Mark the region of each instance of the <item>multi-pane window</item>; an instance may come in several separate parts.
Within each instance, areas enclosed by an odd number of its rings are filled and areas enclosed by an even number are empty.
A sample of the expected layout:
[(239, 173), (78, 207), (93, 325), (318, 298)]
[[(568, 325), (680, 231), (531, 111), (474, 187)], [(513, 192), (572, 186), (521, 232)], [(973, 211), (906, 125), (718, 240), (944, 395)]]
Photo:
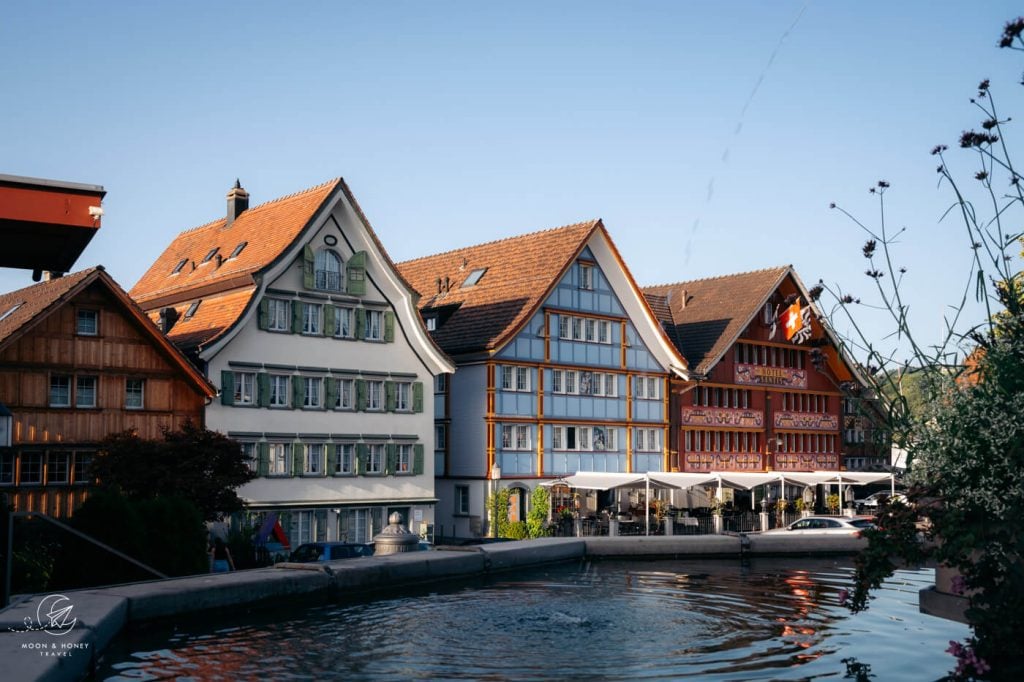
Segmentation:
[(239, 444), (243, 459), (247, 465), (251, 472), (258, 472), (258, 467), (257, 444), (254, 442), (240, 442)]
[(344, 409), (349, 410), (354, 409), (354, 379), (338, 379), (336, 401), (334, 407), (338, 409)]
[(660, 388), (661, 384), (661, 380), (656, 377), (637, 376), (635, 379), (635, 397), (639, 399), (659, 399), (661, 393)]
[(661, 450), (661, 430), (653, 428), (636, 428), (634, 431), (634, 451), (656, 452)]
[(692, 401), (694, 406), (717, 407), (743, 409), (749, 408), (751, 404), (751, 391), (747, 389), (711, 387), (704, 386), (696, 388), (692, 391)]
[(395, 385), (395, 395), (396, 399), (395, 406), (396, 411), (402, 411), (407, 412), (412, 410), (412, 382), (397, 382)]
[(291, 332), (291, 302), (287, 300), (275, 299), (268, 299), (268, 311), (267, 328), (272, 331), (276, 331)]
[(22, 484), (37, 484), (42, 483), (43, 465), (43, 453), (39, 452), (22, 452), (21, 457), (20, 478), (19, 482)]
[(735, 345), (734, 358), (735, 363), (789, 368), (804, 369), (806, 364), (806, 351), (794, 348), (781, 348), (745, 343), (739, 343)]
[(73, 475), (73, 483), (82, 485), (90, 483), (90, 471), (92, 464), (92, 454), (77, 452), (74, 454)]
[(454, 513), (457, 515), (468, 515), (470, 511), (470, 490), (469, 486), (461, 485), (455, 485), (455, 502)]
[(383, 312), (375, 310), (366, 310), (365, 340), (382, 340), (383, 336)]
[(291, 474), (290, 448), (284, 443), (268, 443), (269, 459), (269, 475), (287, 475)]
[(303, 407), (308, 408), (320, 408), (322, 405), (322, 393), (323, 379), (319, 377), (303, 377), (304, 394)]
[(448, 387), (448, 374), (440, 374), (434, 377), (434, 392), (440, 394), (447, 393)]
[(50, 379), (49, 400), (50, 407), (69, 407), (71, 403), (71, 377), (63, 375), (52, 375)]
[(125, 409), (142, 409), (144, 406), (144, 395), (145, 379), (126, 379), (125, 390)]
[(508, 391), (516, 391), (525, 392), (530, 390), (530, 370), (528, 367), (506, 366), (502, 366), (502, 389)]
[(323, 310), (322, 304), (302, 303), (303, 308), (302, 333), (310, 335), (318, 335), (322, 333), (323, 325), (322, 326)]
[(367, 397), (367, 404), (366, 409), (370, 411), (379, 411), (384, 409), (384, 381), (366, 381)]
[(579, 263), (579, 288), (588, 290), (592, 290), (594, 286), (593, 266), (585, 263)]
[(396, 458), (395, 469), (396, 473), (410, 473), (412, 470), (412, 445), (408, 444), (400, 444), (396, 446)]
[(15, 454), (11, 452), (0, 453), (0, 485), (10, 485), (14, 483)]
[(435, 424), (435, 441), (434, 445), (435, 449), (440, 450), (445, 449), (447, 442), (447, 425), (443, 424)]
[(65, 484), (69, 482), (69, 478), (71, 461), (71, 452), (50, 452), (47, 457), (47, 484)]
[(827, 413), (829, 409), (829, 401), (827, 395), (791, 392), (782, 393), (782, 410), (810, 413)]
[(595, 426), (554, 426), (552, 434), (552, 445), (555, 450), (597, 451), (617, 451), (617, 429), (609, 427)]
[(384, 467), (385, 445), (374, 443), (367, 446), (367, 458), (365, 470), (366, 474), (378, 474), (383, 473)]
[(612, 323), (608, 320), (561, 315), (559, 319), (559, 339), (572, 340), (592, 343), (611, 344), (610, 327)]
[(314, 270), (315, 278), (314, 287), (322, 290), (337, 291), (342, 290), (342, 270), (341, 259), (334, 251), (327, 249), (320, 249), (315, 255)]
[(721, 452), (754, 453), (759, 452), (759, 434), (755, 432), (729, 432), (694, 430), (686, 430), (684, 434), (684, 452)]
[(502, 430), (502, 445), (503, 449), (514, 450), (529, 450), (531, 447), (531, 433), (529, 425), (503, 425)]
[(269, 407), (289, 407), (291, 389), (291, 377), (288, 375), (269, 375)]
[(552, 392), (556, 394), (573, 394), (612, 397), (617, 397), (618, 381), (616, 374), (572, 370), (552, 370)]
[(76, 334), (81, 335), (94, 336), (98, 334), (98, 323), (99, 313), (97, 310), (79, 309), (76, 314)]
[(325, 456), (324, 445), (319, 443), (314, 443), (305, 445), (304, 472), (305, 475), (316, 476), (323, 475), (324, 471), (324, 458)]
[(75, 382), (75, 403), (76, 407), (85, 408), (92, 408), (97, 406), (97, 390), (98, 378), (94, 376), (78, 376)]
[(355, 473), (355, 463), (356, 449), (355, 444), (349, 443), (343, 443), (334, 445), (335, 453), (334, 473), (341, 475), (350, 475)]
[(254, 405), (256, 402), (256, 374), (247, 372), (234, 372), (234, 405)]
[(353, 338), (353, 322), (354, 312), (353, 308), (347, 307), (335, 307), (335, 318), (333, 334), (338, 337), (345, 338)]

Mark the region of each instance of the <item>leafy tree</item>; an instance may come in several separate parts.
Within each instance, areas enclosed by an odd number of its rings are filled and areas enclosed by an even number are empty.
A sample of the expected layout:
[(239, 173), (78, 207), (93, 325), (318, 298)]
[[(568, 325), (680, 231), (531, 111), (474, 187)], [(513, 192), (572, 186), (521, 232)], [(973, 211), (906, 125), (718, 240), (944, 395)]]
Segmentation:
[(242, 509), (242, 502), (235, 489), (255, 477), (238, 444), (220, 433), (200, 428), (188, 420), (179, 431), (164, 430), (162, 440), (144, 440), (133, 430), (111, 435), (102, 442), (94, 460), (92, 472), (98, 479), (100, 487), (120, 491), (129, 498), (150, 499), (161, 497), (180, 497), (193, 503), (206, 521), (215, 520), (222, 514)]
[(550, 494), (547, 488), (536, 486), (531, 494), (531, 502), (530, 509), (527, 515), (527, 525), (530, 538), (542, 537), (548, 535), (548, 517), (550, 509)]
[[(946, 214), (956, 216), (966, 229), (969, 251), (968, 286), (947, 325), (946, 339), (935, 347), (923, 347), (914, 337), (899, 286), (905, 270), (894, 265), (896, 235), (886, 231), (883, 196), (889, 185), (883, 181), (872, 189), (883, 206), (881, 226), (871, 230), (848, 214), (870, 236), (863, 249), (880, 308), (889, 312), (910, 359), (896, 362), (893, 354), (882, 353), (860, 330), (852, 311), (861, 300), (837, 287), (827, 289), (838, 301), (832, 315), (847, 315), (858, 335), (849, 344), (866, 357), (873, 389), (889, 399), (888, 427), (909, 452), (909, 506), (895, 500), (882, 505), (879, 529), (867, 532), (869, 547), (857, 559), (854, 587), (848, 603), (853, 612), (867, 608), (870, 592), (895, 570), (898, 559), (916, 564), (930, 559), (957, 569), (961, 576), (952, 589), (968, 598), (967, 618), (974, 632), (965, 644), (953, 642), (947, 651), (957, 658), (954, 678), (1024, 679), (1024, 442), (1024, 281), (1012, 252), (1023, 235), (1018, 231), (1024, 211), (1024, 178), (1014, 168), (1004, 133), (1009, 119), (999, 116), (988, 80), (982, 81), (972, 102), (983, 114), (981, 130), (961, 133), (960, 147), (976, 154), (980, 166), (973, 177), (980, 183), (981, 205), (991, 208), (987, 217), (969, 197), (975, 193), (960, 185), (946, 163), (944, 144), (932, 150), (940, 160), (938, 174), (954, 193), (954, 202)], [(961, 315), (971, 291), (986, 308), (985, 322), (965, 329)], [(1000, 46), (1024, 50), (1024, 17), (1007, 23)], [(920, 373), (920, 396), (911, 403), (899, 380)], [(922, 522), (929, 542), (919, 541)]]

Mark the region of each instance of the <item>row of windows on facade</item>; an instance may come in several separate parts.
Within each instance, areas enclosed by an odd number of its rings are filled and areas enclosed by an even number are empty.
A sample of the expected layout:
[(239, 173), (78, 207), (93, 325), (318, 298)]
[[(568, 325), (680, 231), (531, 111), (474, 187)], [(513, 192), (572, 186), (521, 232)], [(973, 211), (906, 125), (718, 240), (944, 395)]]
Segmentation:
[(221, 398), (224, 405), (301, 409), (332, 409), (362, 411), (423, 412), (423, 387), (422, 382), (374, 380), (249, 372), (224, 370), (221, 379)]
[[(83, 336), (97, 336), (99, 333), (99, 311), (94, 309), (87, 309), (81, 308), (76, 310), (76, 334)], [(0, 322), (13, 314), (24, 302), (19, 302), (4, 310), (0, 315)]]
[(336, 338), (391, 342), (394, 340), (394, 312), (388, 311), (264, 297), (260, 303), (258, 315), (258, 328), (272, 332), (289, 333), (319, 336), (332, 336)]
[(92, 453), (61, 451), (38, 452), (30, 451), (21, 453), (9, 452), (0, 454), (0, 485), (58, 485), (63, 484), (84, 485), (90, 483), (89, 472), (92, 461)]
[[(49, 395), (49, 407), (65, 407), (94, 408), (99, 407), (99, 377), (91, 375), (79, 375), (75, 376), (54, 374), (50, 376)], [(123, 405), (125, 409), (144, 409), (145, 403), (145, 379), (125, 378), (124, 383)]]
[[(406, 506), (381, 506), (368, 507), (350, 507), (337, 509), (334, 529), (332, 533), (327, 509), (312, 509), (281, 511), (275, 512), (293, 547), (312, 542), (322, 542), (335, 538), (340, 542), (368, 543), (385, 528), (387, 518), (392, 511), (399, 511), (408, 521), (410, 508)], [(266, 519), (266, 512), (247, 514), (247, 526), (260, 528)]]
[[(553, 394), (583, 395), (606, 397), (618, 397), (618, 374), (576, 370), (552, 370), (551, 390)], [(532, 368), (521, 366), (501, 366), (501, 387), (503, 391), (524, 392), (532, 391)], [(635, 399), (660, 399), (663, 380), (659, 377), (637, 376), (633, 379)]]
[(423, 473), (423, 445), (410, 443), (390, 443), (378, 442), (366, 443), (240, 442), (242, 452), (251, 469), (259, 476), (271, 477), (320, 476), (395, 475), (418, 475)]
[[(209, 249), (199, 264), (202, 265), (209, 263), (220, 253), (220, 246)], [(223, 260), (228, 260), (238, 257), (247, 245), (247, 241), (243, 241), (236, 245), (232, 252)], [(171, 274), (176, 275), (181, 272), (190, 259), (186, 258), (182, 258), (176, 264), (172, 270)]]
[(562, 314), (559, 318), (559, 339), (568, 340), (590, 343), (607, 344), (612, 344), (611, 331), (611, 321), (604, 319), (587, 318), (567, 315)]
[(805, 369), (806, 363), (806, 351), (798, 349), (759, 345), (746, 343), (737, 343), (734, 348), (734, 358), (736, 363), (743, 364), (800, 369)]
[[(688, 430), (684, 432), (684, 452), (741, 452), (746, 453), (759, 452), (760, 434), (756, 432)], [(787, 433), (776, 435), (780, 439), (778, 452), (835, 453), (835, 434), (807, 434)]]
[[(601, 426), (572, 426), (554, 425), (552, 429), (552, 450), (581, 451), (616, 452), (620, 451), (618, 428)], [(532, 450), (533, 436), (533, 426), (525, 424), (502, 425), (502, 450)], [(635, 427), (633, 431), (633, 451), (657, 452), (661, 451), (661, 429)]]

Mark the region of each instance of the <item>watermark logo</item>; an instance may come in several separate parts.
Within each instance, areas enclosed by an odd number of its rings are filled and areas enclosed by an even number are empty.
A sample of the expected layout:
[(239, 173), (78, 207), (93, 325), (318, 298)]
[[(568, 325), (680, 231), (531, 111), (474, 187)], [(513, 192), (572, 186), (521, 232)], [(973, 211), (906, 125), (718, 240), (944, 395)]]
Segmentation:
[(77, 622), (77, 618), (72, 616), (74, 606), (69, 598), (61, 594), (53, 594), (43, 597), (37, 607), (35, 621), (30, 617), (24, 618), (24, 628), (8, 628), (13, 632), (25, 632), (42, 631), (52, 636), (62, 636), (67, 634), (73, 629)]

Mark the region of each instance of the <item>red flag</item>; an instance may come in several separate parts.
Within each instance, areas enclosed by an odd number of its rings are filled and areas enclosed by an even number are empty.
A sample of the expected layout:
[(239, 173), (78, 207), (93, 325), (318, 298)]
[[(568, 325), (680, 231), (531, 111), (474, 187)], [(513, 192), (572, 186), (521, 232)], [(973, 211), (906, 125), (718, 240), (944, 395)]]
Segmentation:
[(789, 340), (803, 327), (800, 303), (798, 299), (781, 314), (779, 320), (784, 329), (785, 340)]

